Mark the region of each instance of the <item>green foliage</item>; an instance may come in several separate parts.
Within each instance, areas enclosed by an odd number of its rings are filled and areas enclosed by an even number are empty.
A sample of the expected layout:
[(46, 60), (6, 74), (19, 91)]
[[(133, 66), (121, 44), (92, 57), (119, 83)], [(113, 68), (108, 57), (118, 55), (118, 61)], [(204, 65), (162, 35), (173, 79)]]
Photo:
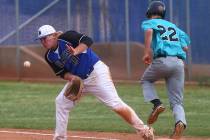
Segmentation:
[[(64, 85), (62, 84), (31, 83), (0, 82), (0, 128), (19, 128), (42, 129), (54, 129), (55, 123), (55, 106), (54, 101), (57, 95)], [(68, 128), (73, 130), (96, 131), (106, 131), (129, 132), (134, 133), (134, 130), (116, 114), (107, 107), (101, 103), (93, 96), (84, 96), (81, 100), (71, 112)], [(184, 97), (185, 108), (188, 125), (185, 135), (192, 136), (210, 136), (210, 124), (209, 126), (210, 110), (208, 108), (210, 105), (210, 87), (201, 86), (186, 86)], [(116, 84), (119, 95), (122, 99), (124, 101), (133, 108), (145, 123), (152, 108), (152, 105), (144, 102), (142, 91), (140, 85), (136, 84)], [(172, 113), (170, 109), (166, 92), (164, 85), (158, 85), (157, 90), (160, 97), (167, 109), (163, 114), (161, 114), (157, 122), (153, 126), (155, 129), (157, 135), (169, 135), (172, 133), (174, 125), (174, 121)]]

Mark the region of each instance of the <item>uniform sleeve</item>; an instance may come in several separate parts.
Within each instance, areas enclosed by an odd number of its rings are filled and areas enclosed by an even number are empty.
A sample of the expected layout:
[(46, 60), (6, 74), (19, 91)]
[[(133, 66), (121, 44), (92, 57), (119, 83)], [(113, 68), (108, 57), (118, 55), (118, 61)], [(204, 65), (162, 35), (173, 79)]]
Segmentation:
[(184, 32), (181, 30), (180, 31), (180, 42), (182, 47), (188, 47), (190, 44), (190, 39), (188, 35)]
[(154, 23), (153, 24), (152, 20), (145, 20), (147, 21), (143, 21), (141, 27), (144, 31), (148, 30), (149, 29), (156, 29), (156, 27)]
[(76, 48), (80, 43), (84, 43), (85, 44), (89, 47), (93, 44), (93, 40), (89, 37), (83, 34), (79, 33), (75, 31), (68, 31), (66, 32), (59, 37), (59, 39), (65, 40), (69, 42), (71, 42), (72, 46), (72, 47)]
[(67, 72), (64, 67), (64, 66), (59, 60), (53, 59), (53, 58), (52, 54), (51, 56), (49, 52), (50, 51), (46, 52), (45, 57), (45, 59), (52, 69), (56, 75), (57, 76), (61, 76), (59, 77), (64, 78), (64, 74)]

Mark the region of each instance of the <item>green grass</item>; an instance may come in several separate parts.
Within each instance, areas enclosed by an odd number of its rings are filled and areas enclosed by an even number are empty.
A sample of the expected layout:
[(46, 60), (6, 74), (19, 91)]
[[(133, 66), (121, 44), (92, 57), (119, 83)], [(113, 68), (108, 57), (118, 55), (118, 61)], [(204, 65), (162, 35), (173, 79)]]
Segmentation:
[[(29, 83), (18, 82), (20, 83), (12, 82), (0, 82), (0, 128), (19, 128), (42, 129), (54, 129), (55, 123), (55, 106), (54, 101), (58, 93), (62, 88), (64, 84)], [(72, 110), (68, 128), (72, 130), (97, 131), (106, 131), (129, 132), (134, 133), (134, 130), (117, 115), (102, 104), (92, 96), (83, 97), (78, 105)], [(187, 86), (185, 89), (185, 108), (188, 124), (188, 128), (184, 134), (188, 136), (204, 136), (209, 137), (210, 135), (210, 97), (210, 87), (200, 86)], [(152, 105), (144, 102), (141, 87), (137, 84), (117, 84), (116, 86), (119, 94), (122, 99), (135, 110), (142, 120), (145, 122), (151, 110)], [(174, 122), (172, 114), (165, 91), (164, 85), (160, 85), (156, 87), (159, 95), (167, 109), (159, 118), (157, 122), (153, 125), (158, 135), (170, 135), (174, 126)]]

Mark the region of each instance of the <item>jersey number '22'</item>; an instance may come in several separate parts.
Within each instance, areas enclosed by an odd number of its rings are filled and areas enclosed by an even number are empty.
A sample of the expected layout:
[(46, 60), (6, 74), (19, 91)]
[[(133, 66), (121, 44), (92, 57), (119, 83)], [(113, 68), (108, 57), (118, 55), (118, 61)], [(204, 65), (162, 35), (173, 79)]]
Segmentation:
[(178, 38), (175, 37), (176, 33), (176, 30), (175, 29), (171, 27), (165, 28), (164, 26), (160, 25), (156, 26), (160, 29), (160, 35), (162, 35), (166, 32), (168, 31), (171, 32), (168, 36), (165, 36), (161, 37), (163, 41), (164, 40), (175, 41), (178, 41)]

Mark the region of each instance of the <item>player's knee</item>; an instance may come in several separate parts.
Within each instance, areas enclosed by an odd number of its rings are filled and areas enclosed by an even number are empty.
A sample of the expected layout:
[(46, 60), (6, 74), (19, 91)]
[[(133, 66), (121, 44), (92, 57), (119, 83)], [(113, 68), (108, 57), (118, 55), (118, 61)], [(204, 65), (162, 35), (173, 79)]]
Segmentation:
[(119, 100), (121, 101), (118, 101), (112, 104), (114, 105), (111, 106), (112, 110), (113, 110), (117, 112), (123, 108), (127, 107), (126, 106), (126, 105), (123, 101)]
[(60, 96), (57, 96), (55, 100), (56, 105), (57, 104), (60, 104), (62, 102), (62, 98), (61, 100)]
[(65, 109), (69, 110), (73, 108), (74, 106), (74, 102), (71, 101), (67, 99), (63, 96), (57, 96), (55, 100), (56, 107), (58, 110), (58, 108), (62, 109), (66, 110)]
[(62, 108), (62, 103), (60, 102), (62, 102), (60, 98), (58, 97), (56, 97), (55, 102), (56, 108), (58, 111), (58, 108)]
[(144, 74), (140, 80), (140, 84), (144, 84), (149, 82), (150, 83), (150, 81), (148, 81), (146, 77), (144, 77)]
[(143, 84), (144, 83), (144, 79), (142, 77), (140, 80), (140, 84)]
[(151, 85), (153, 83), (149, 81), (144, 79), (141, 79), (140, 82), (141, 85), (144, 86)]

